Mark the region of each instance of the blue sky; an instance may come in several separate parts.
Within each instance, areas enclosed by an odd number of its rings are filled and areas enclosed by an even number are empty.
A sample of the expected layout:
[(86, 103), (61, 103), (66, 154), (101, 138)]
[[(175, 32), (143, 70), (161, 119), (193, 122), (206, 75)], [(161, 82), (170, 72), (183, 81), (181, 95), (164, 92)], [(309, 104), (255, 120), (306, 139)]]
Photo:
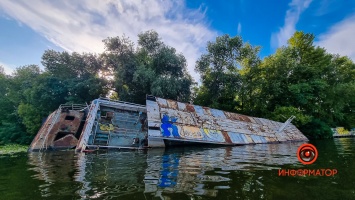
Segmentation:
[(13, 69), (19, 66), (30, 64), (40, 64), (41, 56), (46, 49), (54, 49), (58, 51), (69, 51), (101, 53), (104, 49), (102, 39), (109, 37), (127, 35), (135, 42), (138, 33), (152, 29), (156, 30), (165, 42), (184, 54), (188, 62), (188, 69), (196, 80), (200, 77), (193, 71), (195, 62), (205, 50), (207, 41), (214, 40), (216, 36), (224, 34), (235, 35), (241, 35), (243, 40), (253, 45), (263, 46), (260, 54), (262, 58), (271, 54), (279, 47), (286, 44), (288, 38), (297, 30), (308, 32), (315, 34), (315, 43), (325, 48), (330, 52), (348, 56), (355, 61), (355, 1), (351, 0), (248, 0), (227, 0), (223, 1), (207, 0), (193, 0), (189, 1), (177, 0), (108, 0), (104, 1), (64, 0), (60, 1), (24, 0), (1, 0), (0, 5), (0, 63), (7, 73), (11, 73)]

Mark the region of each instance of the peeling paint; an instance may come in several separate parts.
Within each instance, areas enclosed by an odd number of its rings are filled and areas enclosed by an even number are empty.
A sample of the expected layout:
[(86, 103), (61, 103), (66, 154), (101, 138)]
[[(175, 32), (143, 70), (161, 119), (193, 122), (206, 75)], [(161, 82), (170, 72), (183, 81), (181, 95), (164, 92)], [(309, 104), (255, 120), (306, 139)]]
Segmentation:
[[(282, 131), (278, 132), (283, 123), (261, 118), (253, 117), (206, 107), (173, 101), (160, 98), (156, 98), (156, 102), (147, 100), (147, 109), (148, 121), (160, 122), (161, 132), (160, 137), (164, 137), (188, 140), (192, 142), (195, 141), (203, 141), (221, 144), (244, 144), (267, 143), (290, 141), (294, 140), (301, 141), (307, 141), (307, 139), (294, 125), (290, 124)], [(153, 137), (159, 137), (152, 133)], [(161, 114), (156, 114), (158, 112)]]

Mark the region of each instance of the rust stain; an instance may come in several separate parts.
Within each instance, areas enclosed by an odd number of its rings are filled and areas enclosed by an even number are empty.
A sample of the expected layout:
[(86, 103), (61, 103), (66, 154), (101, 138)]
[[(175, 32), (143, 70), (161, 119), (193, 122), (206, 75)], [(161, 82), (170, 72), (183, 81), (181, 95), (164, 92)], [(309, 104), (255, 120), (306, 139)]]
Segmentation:
[[(53, 112), (43, 125), (30, 147), (30, 149), (40, 149), (46, 147), (55, 146), (55, 140), (59, 132), (64, 132), (70, 134), (74, 136), (78, 130), (85, 113), (75, 110), (69, 110), (65, 109), (60, 111), (58, 118), (54, 121), (55, 114), (57, 111)], [(63, 139), (63, 137), (56, 141)], [(52, 126), (51, 130), (48, 129)], [(68, 138), (63, 142), (65, 143)], [(62, 141), (58, 143), (63, 143)]]
[(238, 116), (236, 115), (238, 114), (228, 112), (224, 112), (225, 115), (228, 119), (233, 120), (239, 120)]
[(250, 122), (251, 122), (251, 121), (248, 116), (238, 114), (241, 121)]
[(226, 143), (231, 143), (229, 144), (233, 143), (230, 138), (227, 132), (225, 131), (221, 131), (221, 132), (225, 139)]
[(168, 108), (167, 101), (166, 99), (157, 98), (157, 103), (159, 107), (164, 108)]
[(38, 148), (40, 144), (39, 144), (43, 139), (44, 141), (45, 135), (45, 133), (47, 133), (50, 126), (51, 121), (53, 120), (53, 116), (55, 115), (56, 111), (54, 111), (54, 112), (50, 114), (43, 125), (40, 129), (35, 137), (32, 142), (30, 146), (30, 149), (32, 149), (38, 146)]
[(76, 145), (78, 141), (78, 140), (73, 134), (69, 134), (60, 139), (55, 141), (53, 145), (55, 147), (68, 147), (68, 148), (76, 146)]
[(168, 107), (175, 110), (178, 110), (178, 106), (176, 101), (171, 100), (167, 100)]
[(212, 115), (210, 109), (207, 107), (202, 107), (204, 111), (204, 113), (211, 116)]
[(186, 104), (186, 108), (188, 112), (195, 112), (195, 110), (193, 106), (194, 105), (188, 104)]
[(224, 112), (225, 115), (228, 119), (233, 120), (237, 120), (239, 121), (250, 122), (248, 123), (252, 122), (250, 118), (247, 116), (239, 114), (227, 112)]
[(231, 113), (224, 111), (223, 112), (227, 119), (231, 119), (232, 120), (230, 113), (231, 115)]

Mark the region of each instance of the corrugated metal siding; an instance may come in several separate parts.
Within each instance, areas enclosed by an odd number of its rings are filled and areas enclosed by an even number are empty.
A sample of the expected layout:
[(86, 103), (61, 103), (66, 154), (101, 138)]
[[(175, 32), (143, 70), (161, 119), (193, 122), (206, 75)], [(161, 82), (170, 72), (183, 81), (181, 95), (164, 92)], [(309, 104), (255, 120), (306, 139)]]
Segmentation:
[(160, 127), (160, 135), (158, 136), (156, 128), (148, 131), (151, 137), (173, 138), (176, 140), (203, 141), (215, 143), (232, 144), (243, 144), (266, 143), (280, 142), (294, 140), (308, 140), (294, 125), (290, 124), (282, 131), (277, 134), (277, 130), (281, 127), (283, 123), (261, 118), (252, 117), (234, 113), (227, 112), (215, 109), (168, 100), (156, 97), (156, 101), (147, 100), (148, 127)]

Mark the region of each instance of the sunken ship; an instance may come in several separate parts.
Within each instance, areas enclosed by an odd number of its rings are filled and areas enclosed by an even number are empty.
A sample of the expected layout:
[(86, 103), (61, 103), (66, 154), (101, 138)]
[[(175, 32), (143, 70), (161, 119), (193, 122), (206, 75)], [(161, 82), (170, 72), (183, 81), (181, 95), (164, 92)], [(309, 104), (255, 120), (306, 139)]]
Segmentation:
[(205, 144), (218, 145), (238, 145), (287, 142), (294, 141), (309, 141), (291, 122), (295, 118), (292, 116), (284, 123), (262, 118), (247, 116), (192, 104), (184, 103), (152, 96), (147, 96), (146, 105), (142, 105), (102, 98), (93, 100), (90, 105), (60, 105), (58, 109), (49, 115), (30, 145), (29, 151), (38, 151), (62, 149), (75, 149), (83, 152), (98, 149), (132, 149), (163, 148), (167, 146), (186, 145), (201, 145)]

